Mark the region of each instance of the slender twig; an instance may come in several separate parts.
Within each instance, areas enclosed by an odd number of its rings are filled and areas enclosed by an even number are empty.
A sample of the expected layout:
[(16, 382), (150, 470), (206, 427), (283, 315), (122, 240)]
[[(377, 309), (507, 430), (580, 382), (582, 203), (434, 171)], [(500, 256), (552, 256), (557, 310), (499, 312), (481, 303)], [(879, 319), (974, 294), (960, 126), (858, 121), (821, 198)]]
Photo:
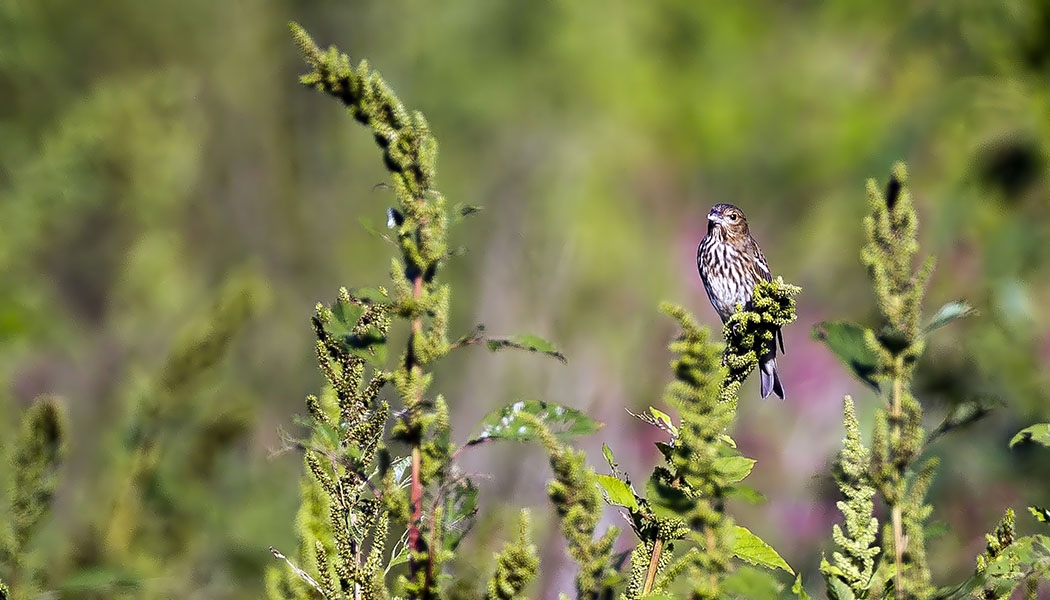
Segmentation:
[[(891, 516), (894, 541), (894, 562), (895, 566), (894, 583), (895, 597), (901, 598), (901, 592), (903, 561), (903, 532), (901, 498), (897, 497), (892, 508)], [(892, 394), (892, 408), (891, 417), (893, 421), (893, 448), (898, 448), (900, 443), (901, 427), (901, 407), (903, 380), (903, 357), (898, 356), (896, 360)], [(898, 479), (903, 475), (898, 472)]]
[(327, 598), (322, 588), (319, 583), (303, 570), (290, 561), (287, 557), (272, 546), (270, 546), (269, 549), (271, 553), (276, 559), (284, 561), (291, 568), (293, 572), (318, 592), (323, 598)]

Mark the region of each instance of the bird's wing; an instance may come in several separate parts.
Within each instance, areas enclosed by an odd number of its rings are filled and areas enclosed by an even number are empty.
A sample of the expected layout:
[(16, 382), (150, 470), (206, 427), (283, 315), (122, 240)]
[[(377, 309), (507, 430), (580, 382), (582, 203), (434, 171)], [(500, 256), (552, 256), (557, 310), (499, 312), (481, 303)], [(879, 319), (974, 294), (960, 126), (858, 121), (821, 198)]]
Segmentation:
[(751, 237), (748, 250), (754, 263), (756, 269), (758, 273), (765, 281), (770, 282), (772, 281), (772, 275), (767, 262), (760, 248), (753, 238)]
[[(750, 241), (750, 249), (756, 269), (763, 278), (768, 282), (772, 282), (772, 274), (767, 262), (758, 244), (752, 238)], [(781, 353), (785, 355), (783, 335), (779, 327), (775, 332), (775, 337), (779, 345)]]

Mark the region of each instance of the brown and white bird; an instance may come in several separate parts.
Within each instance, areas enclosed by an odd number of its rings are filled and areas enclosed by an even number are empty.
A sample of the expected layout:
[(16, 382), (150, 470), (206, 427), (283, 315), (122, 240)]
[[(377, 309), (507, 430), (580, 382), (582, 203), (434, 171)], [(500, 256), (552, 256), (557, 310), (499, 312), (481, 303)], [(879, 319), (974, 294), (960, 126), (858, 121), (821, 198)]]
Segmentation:
[[(751, 307), (750, 303), (755, 285), (761, 281), (772, 281), (772, 276), (767, 262), (757, 243), (750, 234), (744, 214), (737, 206), (721, 203), (714, 206), (709, 213), (707, 234), (700, 242), (697, 253), (698, 269), (710, 301), (724, 324), (734, 313), (738, 304), (746, 309)], [(782, 334), (779, 328), (774, 332), (774, 339), (758, 361), (761, 380), (761, 395), (765, 399), (771, 392), (784, 399), (784, 390), (778, 374), (776, 362), (776, 339), (780, 342), (781, 354), (784, 350)]]

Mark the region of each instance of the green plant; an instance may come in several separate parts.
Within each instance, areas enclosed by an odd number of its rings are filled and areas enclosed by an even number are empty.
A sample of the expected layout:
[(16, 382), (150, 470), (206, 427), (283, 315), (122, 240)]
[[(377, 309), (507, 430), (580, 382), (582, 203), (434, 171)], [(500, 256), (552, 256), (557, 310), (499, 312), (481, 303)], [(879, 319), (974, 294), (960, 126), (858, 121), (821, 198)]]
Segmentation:
[[(930, 257), (914, 272), (912, 262), (918, 250), (916, 213), (906, 183), (906, 168), (900, 163), (894, 166), (885, 193), (880, 192), (873, 179), (868, 182), (869, 214), (864, 220), (867, 242), (860, 255), (868, 269), (883, 322), (878, 330), (843, 321), (821, 323), (814, 328), (814, 337), (823, 340), (857, 377), (874, 388), (885, 402), (875, 413), (870, 454), (863, 444), (852, 401), (847, 397), (844, 408), (846, 439), (835, 470), (836, 481), (846, 500), (837, 504), (844, 516), (845, 531), (835, 524), (832, 537), (841, 550), (821, 565), (829, 597), (838, 600), (857, 598), (927, 599), (932, 598), (1006, 598), (1023, 582), (1045, 573), (1050, 563), (1050, 539), (1042, 535), (1015, 537), (1013, 511), (1009, 510), (990, 540), (987, 553), (978, 558), (976, 574), (961, 585), (937, 589), (933, 583), (926, 556), (925, 523), (934, 509), (924, 500), (939, 462), (936, 456), (918, 462), (940, 435), (981, 418), (989, 411), (978, 399), (968, 399), (944, 417), (943, 422), (928, 434), (922, 426), (923, 408), (911, 389), (914, 371), (931, 332), (955, 320), (975, 313), (963, 300), (946, 304), (923, 326), (920, 304), (934, 266)], [(881, 543), (875, 545), (878, 520), (873, 514), (872, 497), (877, 493), (889, 509), (889, 519), (883, 526)], [(1036, 425), (1019, 432), (1011, 444), (1031, 439), (1050, 444), (1044, 437), (1050, 426)], [(1043, 513), (1030, 509), (1038, 517)]]
[[(603, 496), (627, 510), (640, 543), (631, 555), (631, 570), (623, 598), (639, 598), (670, 589), (680, 574), (687, 574), (693, 598), (718, 598), (734, 556), (757, 565), (793, 571), (770, 547), (725, 514), (724, 500), (734, 494), (757, 495), (741, 483), (755, 462), (738, 454), (727, 432), (734, 420), (739, 386), (757, 365), (757, 356), (777, 328), (793, 321), (795, 287), (778, 281), (757, 285), (752, 308), (737, 313), (723, 328), (727, 343), (723, 351), (680, 306), (663, 307), (684, 331), (672, 345), (674, 380), (664, 397), (682, 415), (679, 427), (656, 408), (647, 419), (672, 434), (669, 442), (658, 444), (667, 461), (650, 476), (645, 497), (635, 494), (628, 475), (618, 471), (610, 449), (605, 450), (613, 475), (598, 475), (564, 439), (596, 431), (599, 425), (575, 409), (538, 401), (519, 401), (484, 417), (476, 435), (459, 449), (451, 444), (446, 400), (429, 394), (430, 368), (451, 351), (483, 342), (489, 349), (518, 348), (565, 359), (551, 343), (530, 334), (489, 337), (481, 326), (451, 344), (446, 337), (450, 291), (438, 278), (448, 258), (446, 201), (432, 188), (436, 144), (421, 113), (409, 113), (381, 78), (363, 62), (356, 67), (334, 47), (323, 52), (300, 27), (292, 25), (293, 36), (312, 69), (300, 82), (341, 100), (354, 118), (370, 128), (391, 174), (397, 205), (388, 209), (389, 225), (396, 233), (399, 254), (391, 263), (392, 293), (383, 288), (343, 290), (333, 307), (318, 306), (313, 323), (318, 339), (318, 362), (329, 386), (322, 396), (308, 398), (310, 437), (304, 441), (290, 440), (289, 447), (305, 450), (307, 471), (297, 525), (301, 548), (295, 559), (273, 550), (288, 565), (272, 568), (267, 577), (270, 598), (307, 598), (316, 593), (326, 598), (441, 598), (447, 590), (445, 568), (476, 513), (477, 490), (454, 461), (461, 450), (495, 440), (540, 441), (548, 451), (554, 477), (547, 488), (571, 556), (578, 564), (576, 598), (597, 600), (612, 597), (620, 583), (620, 558), (612, 555), (619, 528), (597, 531)], [(524, 524), (517, 541), (498, 557), (496, 571), (488, 586), (489, 597), (518, 597), (537, 569)], [(388, 335), (399, 320), (407, 326), (406, 350), (390, 372), (385, 370)], [(403, 407), (386, 427), (389, 409), (377, 394), (386, 383), (393, 383)], [(404, 531), (389, 559), (385, 559), (388, 520)], [(404, 561), (408, 565), (391, 592), (384, 576)], [(675, 557), (672, 545), (682, 540), (693, 548)], [(407, 457), (393, 455), (398, 447), (407, 448)]]
[(59, 472), (67, 447), (68, 421), (63, 403), (58, 398), (43, 396), (37, 398), (23, 416), (17, 439), (11, 448), (12, 454), (8, 458), (12, 474), (8, 492), (8, 512), (0, 529), (0, 598), (7, 598), (10, 592), (3, 582), (10, 582), (26, 598), (30, 590), (39, 589), (44, 579), (46, 565), (39, 564), (29, 552), (29, 542), (50, 509), (59, 478)]

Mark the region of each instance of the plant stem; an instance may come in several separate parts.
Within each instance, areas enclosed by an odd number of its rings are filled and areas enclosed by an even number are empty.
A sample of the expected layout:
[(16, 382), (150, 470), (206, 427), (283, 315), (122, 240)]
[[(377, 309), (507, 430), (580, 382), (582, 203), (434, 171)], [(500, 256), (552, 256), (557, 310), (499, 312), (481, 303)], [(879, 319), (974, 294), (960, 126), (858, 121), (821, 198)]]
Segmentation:
[[(898, 493), (891, 511), (892, 526), (894, 541), (894, 561), (895, 566), (894, 583), (895, 597), (902, 598), (901, 592), (903, 561), (903, 535), (902, 512), (899, 483), (903, 476), (898, 465), (899, 461), (895, 460)], [(899, 448), (901, 432), (901, 403), (903, 383), (903, 357), (897, 356), (895, 363), (895, 369), (892, 393), (892, 406), (891, 417), (893, 424), (891, 440), (895, 451)]]
[[(421, 478), (421, 448), (422, 440), (416, 440), (413, 445), (411, 456), (411, 488), (410, 492), (411, 518), (408, 529), (409, 537), (408, 541), (410, 550), (410, 571), (414, 579), (420, 566), (415, 553), (422, 552), (424, 548), (420, 531), (423, 489)], [(408, 354), (409, 368), (420, 381), (422, 380), (422, 368), (416, 360), (414, 349), (416, 341), (422, 330), (422, 318), (418, 316), (412, 322), (412, 330), (409, 342)], [(417, 300), (422, 296), (422, 274), (417, 274), (413, 279), (413, 297)], [(418, 407), (422, 400), (422, 388), (420, 384), (416, 405)]]
[(663, 548), (663, 539), (657, 538), (654, 542), (651, 558), (643, 588), (642, 595), (644, 596), (650, 593), (652, 589), (658, 569), (659, 563)]

